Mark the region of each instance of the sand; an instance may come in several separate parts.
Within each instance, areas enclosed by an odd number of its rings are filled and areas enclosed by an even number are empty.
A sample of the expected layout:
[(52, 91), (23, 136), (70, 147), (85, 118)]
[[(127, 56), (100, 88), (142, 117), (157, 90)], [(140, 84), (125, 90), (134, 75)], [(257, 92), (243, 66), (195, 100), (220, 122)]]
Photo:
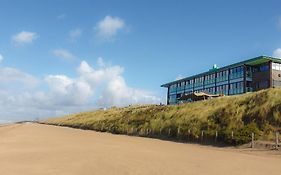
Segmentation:
[(30, 175), (34, 174), (47, 175), (55, 174), (76, 175), (128, 175), (132, 174), (147, 175), (167, 174), (172, 175), (206, 174), (211, 175), (251, 174), (260, 175), (268, 174), (275, 175), (281, 175), (281, 157), (276, 155), (245, 153), (236, 149), (226, 148), (218, 148), (193, 144), (186, 144), (154, 139), (116, 135), (91, 131), (29, 123), (16, 124), (0, 127), (0, 174), (10, 175), (11, 174)]

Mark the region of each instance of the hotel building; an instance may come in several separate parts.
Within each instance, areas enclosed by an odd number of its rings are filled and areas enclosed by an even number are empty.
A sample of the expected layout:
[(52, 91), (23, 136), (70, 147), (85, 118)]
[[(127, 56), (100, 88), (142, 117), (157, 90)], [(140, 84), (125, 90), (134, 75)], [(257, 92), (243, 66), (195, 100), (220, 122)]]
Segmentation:
[(180, 98), (184, 95), (200, 92), (204, 92), (209, 94), (232, 95), (240, 94), (250, 92), (256, 91), (268, 88), (281, 87), (281, 59), (265, 56), (260, 56), (255, 58), (254, 58), (219, 68), (215, 66), (213, 68), (206, 72), (195, 75), (171, 82), (161, 85), (161, 87), (167, 88), (167, 104), (176, 104), (181, 102)]

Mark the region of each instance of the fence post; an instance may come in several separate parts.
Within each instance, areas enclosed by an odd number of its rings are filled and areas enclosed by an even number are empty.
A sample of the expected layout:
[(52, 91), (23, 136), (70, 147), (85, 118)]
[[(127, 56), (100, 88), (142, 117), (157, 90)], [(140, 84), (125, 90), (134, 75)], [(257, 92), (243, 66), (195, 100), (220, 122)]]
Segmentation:
[(170, 136), (171, 131), (170, 127), (168, 131), (168, 136)]
[(234, 132), (232, 130), (231, 134), (231, 138), (233, 141), (234, 136)]
[(190, 136), (191, 132), (189, 128), (188, 130), (188, 142), (190, 140)]
[(180, 127), (178, 127), (177, 135), (179, 139), (180, 136)]
[(251, 148), (254, 148), (254, 133), (252, 133), (251, 136)]
[(104, 125), (103, 123), (102, 126), (101, 131), (103, 131)]
[(203, 143), (204, 132), (202, 129), (201, 134), (201, 140)]
[(275, 149), (278, 149), (279, 141), (279, 132), (276, 132), (275, 139)]
[(215, 142), (217, 142), (218, 132), (217, 130), (215, 133)]

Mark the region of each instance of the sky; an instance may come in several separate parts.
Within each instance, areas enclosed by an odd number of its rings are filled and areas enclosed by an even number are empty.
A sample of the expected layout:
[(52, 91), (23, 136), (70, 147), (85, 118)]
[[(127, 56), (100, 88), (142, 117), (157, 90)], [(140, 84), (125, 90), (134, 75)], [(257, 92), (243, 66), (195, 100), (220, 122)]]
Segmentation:
[(82, 111), (88, 111), (115, 106), (124, 106), (136, 104), (152, 104), (166, 103), (166, 89), (160, 87), (160, 85), (183, 77), (206, 71), (214, 64), (222, 66), (262, 55), (281, 57), (281, 0), (275, 0), (214, 0), (210, 1), (196, 0), (141, 0), (137, 1), (123, 0), (114, 1), (104, 0), (47, 0), (0, 0), (0, 122), (6, 122), (44, 118), (65, 115)]

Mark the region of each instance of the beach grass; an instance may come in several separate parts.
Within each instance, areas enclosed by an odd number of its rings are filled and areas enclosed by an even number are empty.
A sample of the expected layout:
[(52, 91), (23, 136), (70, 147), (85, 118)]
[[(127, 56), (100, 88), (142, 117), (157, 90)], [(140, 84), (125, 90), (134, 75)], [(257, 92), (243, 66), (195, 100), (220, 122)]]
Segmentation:
[(90, 129), (98, 131), (104, 131), (119, 134), (134, 134), (144, 136), (174, 138), (187, 138), (187, 136), (194, 139), (200, 139), (203, 130), (205, 138), (214, 138), (218, 132), (218, 140), (226, 143), (235, 144), (240, 144), (249, 142), (251, 133), (255, 133), (255, 139), (261, 138), (264, 139), (273, 139), (274, 132), (280, 130), (281, 124), (281, 89), (273, 88), (251, 93), (232, 96), (228, 96), (185, 104), (164, 106), (162, 105), (138, 105), (119, 108), (115, 107), (105, 110), (102, 109), (90, 112), (86, 112), (55, 118), (51, 118), (42, 122), (42, 123), (72, 127), (84, 129)]

